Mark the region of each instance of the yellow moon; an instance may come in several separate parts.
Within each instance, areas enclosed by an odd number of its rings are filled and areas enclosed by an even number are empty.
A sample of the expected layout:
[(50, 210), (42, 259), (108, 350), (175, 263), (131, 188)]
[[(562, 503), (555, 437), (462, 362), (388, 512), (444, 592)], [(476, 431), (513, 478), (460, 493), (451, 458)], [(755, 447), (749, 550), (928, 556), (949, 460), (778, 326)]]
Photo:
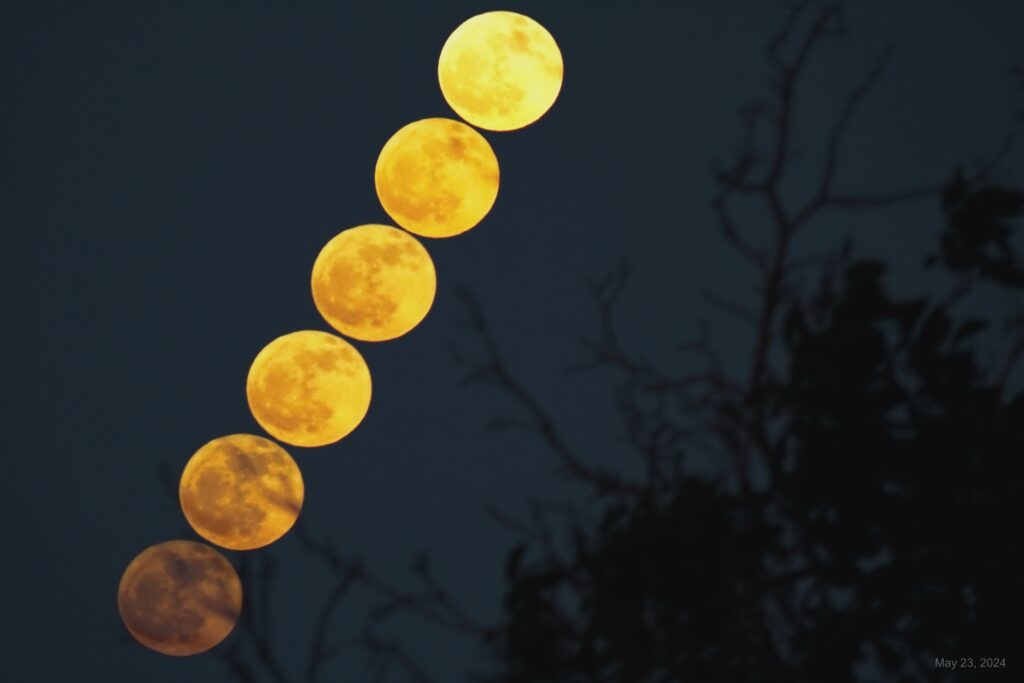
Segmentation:
[(430, 118), (413, 122), (403, 127), (390, 138), (381, 151), (375, 168), (375, 183), (378, 196), (386, 212), (401, 226), (418, 235), (435, 238), (455, 236), (472, 228), (489, 212), (497, 196), (499, 181), (498, 161), (490, 145), (477, 131), (458, 121), (442, 118)]
[(415, 238), (405, 231), (389, 226), (372, 224), (355, 227), (341, 232), (324, 246), (313, 266), (311, 285), (315, 305), (327, 322), (342, 334), (364, 341), (382, 341), (396, 338), (413, 329), (427, 314), (433, 302), (436, 289), (436, 274), (430, 254)]
[(287, 334), (274, 340), (261, 350), (252, 363), (247, 377), (246, 390), (249, 407), (256, 421), (272, 436), (289, 444), (305, 447), (322, 446), (336, 442), (351, 432), (366, 416), (371, 396), (371, 377), (365, 361), (355, 348), (341, 338), (326, 332), (307, 330)]
[(242, 587), (236, 572), (226, 558), (214, 549), (197, 542), (176, 540), (157, 544), (146, 549), (133, 559), (124, 572), (118, 588), (118, 608), (126, 628), (140, 643), (163, 654), (179, 656), (192, 655), (208, 650), (226, 638), (236, 624), (242, 606)]
[(487, 130), (504, 131), (519, 129), (536, 121), (552, 106), (560, 91), (563, 78), (562, 55), (553, 37), (544, 27), (529, 17), (508, 11), (492, 11), (472, 17), (459, 26), (447, 40), (441, 51), (438, 67), (439, 82), (443, 95), (451, 107), (470, 124)]
[(248, 550), (268, 545), (284, 535), (293, 525), (301, 510), (304, 494), (304, 484), (298, 466), (288, 453), (276, 443), (261, 437), (245, 434), (234, 434), (212, 440), (196, 451), (187, 464), (180, 480), (179, 495), (181, 506), (187, 521), (200, 536), (217, 545), (234, 550)]

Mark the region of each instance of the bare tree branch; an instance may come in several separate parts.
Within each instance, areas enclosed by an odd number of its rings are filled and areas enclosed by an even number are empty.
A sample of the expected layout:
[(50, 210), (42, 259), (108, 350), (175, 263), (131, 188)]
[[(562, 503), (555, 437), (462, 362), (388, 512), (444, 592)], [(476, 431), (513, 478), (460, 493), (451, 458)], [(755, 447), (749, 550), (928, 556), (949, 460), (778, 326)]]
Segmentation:
[(754, 311), (744, 304), (720, 296), (715, 294), (709, 290), (702, 290), (701, 293), (702, 298), (715, 308), (725, 313), (735, 317), (744, 322), (755, 326), (757, 322), (757, 317)]
[[(323, 561), (337, 578), (334, 587), (325, 600), (318, 616), (306, 668), (306, 678), (309, 683), (316, 681), (327, 661), (339, 652), (339, 648), (329, 645), (330, 625), (342, 600), (353, 588), (360, 586), (382, 599), (370, 610), (364, 630), (364, 638), (358, 642), (366, 647), (383, 643), (373, 635), (373, 626), (399, 612), (412, 614), (426, 621), (450, 631), (478, 637), (491, 633), (494, 629), (476, 621), (443, 589), (430, 572), (425, 555), (418, 558), (413, 568), (423, 588), (420, 592), (402, 590), (369, 573), (358, 559), (345, 560), (330, 542), (316, 541), (299, 520), (294, 530), (295, 536), (311, 554)], [(402, 659), (396, 650), (381, 650), (376, 653), (397, 661)], [(378, 671), (378, 677), (387, 673)]]
[(373, 633), (366, 633), (360, 642), (368, 651), (370, 655), (370, 666), (373, 676), (371, 680), (375, 683), (383, 683), (391, 669), (392, 665), (396, 664), (410, 675), (414, 683), (433, 683), (433, 679), (428, 675), (419, 663), (414, 660), (398, 639), (385, 639)]
[(879, 56), (863, 81), (851, 91), (841, 112), (834, 124), (826, 146), (822, 172), (817, 193), (806, 206), (793, 220), (794, 229), (804, 223), (819, 209), (829, 203), (839, 163), (840, 148), (853, 116), (859, 105), (880, 77), (891, 56), (891, 47), (886, 47)]
[(902, 203), (935, 197), (941, 192), (941, 185), (935, 185), (918, 187), (905, 190), (879, 194), (834, 194), (829, 197), (827, 205), (831, 207), (852, 209), (882, 208)]
[(484, 348), (485, 356), (482, 362), (471, 365), (467, 379), (490, 384), (500, 389), (517, 403), (530, 419), (532, 430), (541, 436), (555, 454), (564, 471), (572, 477), (593, 487), (597, 493), (641, 496), (645, 493), (643, 487), (626, 481), (614, 473), (589, 465), (569, 447), (557, 429), (553, 420), (534, 397), (510, 374), (499, 353), (479, 304), (471, 293), (464, 288), (457, 288), (456, 292), (462, 301), (470, 319), (471, 327)]
[(342, 571), (336, 580), (334, 587), (323, 603), (317, 618), (306, 668), (306, 678), (309, 683), (314, 683), (317, 679), (322, 668), (327, 661), (338, 653), (338, 648), (329, 646), (328, 642), (329, 628), (335, 612), (343, 598), (361, 577), (362, 567), (357, 563), (352, 563)]
[(248, 554), (242, 554), (239, 574), (245, 594), (258, 596), (256, 602), (245, 607), (242, 613), (243, 633), (252, 651), (268, 676), (276, 683), (288, 683), (288, 678), (277, 659), (268, 633), (264, 628), (265, 624), (261, 615), (267, 608), (269, 592), (259, 583), (269, 580), (269, 574), (265, 573), (259, 574), (254, 565), (260, 560), (266, 563), (267, 557), (257, 558)]

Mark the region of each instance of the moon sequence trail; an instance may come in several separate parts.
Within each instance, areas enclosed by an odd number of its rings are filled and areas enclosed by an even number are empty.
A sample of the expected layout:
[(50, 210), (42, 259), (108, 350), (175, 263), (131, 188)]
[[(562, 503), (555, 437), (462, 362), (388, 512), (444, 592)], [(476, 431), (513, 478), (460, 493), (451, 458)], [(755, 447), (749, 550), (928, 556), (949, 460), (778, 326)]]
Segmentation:
[[(549, 110), (560, 92), (563, 78), (562, 54), (550, 33), (532, 18), (503, 10), (474, 16), (457, 27), (442, 47), (438, 63), (438, 84), (447, 103), (463, 121), (431, 117), (404, 125), (383, 145), (374, 170), (374, 184), (383, 209), (397, 225), (363, 224), (342, 231), (324, 246), (312, 264), (311, 293), (317, 310), (331, 330), (358, 342), (382, 342), (406, 335), (425, 318), (435, 299), (437, 283), (433, 259), (417, 237), (436, 239), (456, 236), (477, 226), (495, 205), (500, 178), (498, 161), (489, 143), (474, 127), (489, 131), (513, 131), (534, 123)], [(285, 333), (265, 344), (252, 361), (245, 384), (247, 402), (255, 422), (271, 437), (290, 446), (313, 448), (337, 443), (357, 427), (369, 410), (372, 391), (371, 372), (357, 348), (337, 334), (311, 329)], [(302, 508), (305, 488), (298, 464), (283, 447), (271, 439), (249, 434), (230, 434), (204, 443), (189, 459), (180, 478), (179, 501), (184, 517), (200, 538), (230, 551), (250, 551), (270, 545), (291, 530)], [(129, 563), (118, 586), (117, 603), (124, 626), (139, 643), (161, 654), (180, 656), (205, 652), (228, 637), (241, 614), (243, 586), (232, 564), (222, 553), (206, 544), (189, 540), (171, 540), (146, 548)]]

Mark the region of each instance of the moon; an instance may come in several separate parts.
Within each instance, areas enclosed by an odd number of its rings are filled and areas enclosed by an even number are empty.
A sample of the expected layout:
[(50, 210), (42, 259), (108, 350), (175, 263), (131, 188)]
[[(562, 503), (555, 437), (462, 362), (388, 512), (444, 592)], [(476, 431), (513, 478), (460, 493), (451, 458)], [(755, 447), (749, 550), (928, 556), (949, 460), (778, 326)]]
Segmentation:
[(499, 183), (498, 161), (491, 147), (481, 134), (462, 122), (443, 118), (427, 118), (408, 124), (395, 133), (382, 148), (375, 168), (375, 183), (378, 196), (386, 212), (402, 227), (420, 236), (435, 238), (450, 237), (464, 232), (476, 226), (490, 210), (497, 196)]
[(174, 540), (151, 546), (136, 556), (126, 568), (118, 587), (118, 608), (124, 624), (133, 637), (145, 646), (164, 654), (178, 656), (193, 655), (210, 649), (226, 638), (237, 622), (242, 606), (242, 588), (237, 573), (225, 557), (209, 546), (192, 541)]
[(348, 434), (360, 423), (367, 413), (371, 396), (371, 379), (368, 367), (359, 352), (346, 341), (329, 333), (311, 330), (290, 333), (277, 338), (265, 346), (254, 359), (247, 376), (246, 389), (248, 404), (255, 419), (267, 432), (279, 440), (292, 445), (306, 447), (324, 446), (336, 442)]
[(436, 289), (436, 273), (430, 254), (415, 238), (405, 231), (385, 225), (370, 224), (347, 229), (336, 236), (323, 247), (314, 264), (311, 279), (312, 294), (316, 307), (327, 322), (335, 329), (346, 336), (363, 341), (382, 341), (396, 338), (408, 332), (424, 319), (434, 300)]
[(450, 36), (443, 47), (439, 58), (438, 75), (443, 96), (460, 117), (474, 126), (493, 131), (509, 131), (524, 127), (538, 120), (554, 103), (560, 91), (563, 79), (563, 62), (561, 53), (555, 40), (545, 28), (529, 17), (509, 11), (493, 11), (474, 16), (462, 23)]
[(248, 550), (269, 545), (285, 534), (294, 524), (301, 510), (304, 494), (303, 480), (297, 464), (283, 448), (268, 439), (248, 434), (235, 434), (214, 439), (198, 449), (188, 462), (180, 479), (179, 498), (183, 512), (188, 522), (199, 535), (216, 545), (233, 550)]

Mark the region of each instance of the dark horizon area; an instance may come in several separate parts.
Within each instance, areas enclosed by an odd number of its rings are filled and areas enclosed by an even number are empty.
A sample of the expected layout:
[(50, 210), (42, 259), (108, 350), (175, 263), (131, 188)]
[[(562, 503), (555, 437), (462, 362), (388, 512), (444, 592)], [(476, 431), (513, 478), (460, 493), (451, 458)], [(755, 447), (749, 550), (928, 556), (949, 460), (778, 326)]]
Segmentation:
[[(703, 292), (742, 302), (756, 299), (755, 278), (722, 237), (713, 208), (713, 160), (731, 160), (742, 139), (738, 108), (772, 92), (764, 45), (785, 21), (789, 2), (489, 3), (229, 3), (36, 0), (0, 3), (4, 191), (0, 211), (4, 356), (0, 446), (6, 473), (0, 486), (8, 529), (0, 628), (8, 655), (0, 679), (8, 681), (230, 681), (217, 651), (183, 659), (160, 656), (133, 642), (118, 619), (115, 591), (126, 563), (149, 545), (172, 539), (198, 540), (182, 516), (173, 488), (189, 456), (208, 440), (232, 433), (263, 434), (245, 406), (245, 376), (254, 355), (271, 339), (293, 330), (330, 330), (312, 305), (309, 274), (321, 246), (346, 227), (391, 222), (374, 195), (373, 170), (380, 148), (398, 128), (421, 117), (456, 117), (441, 96), (436, 73), (439, 49), (456, 25), (492, 8), (521, 12), (544, 24), (559, 44), (565, 64), (564, 88), (548, 115), (521, 131), (484, 134), (498, 157), (502, 181), (494, 209), (475, 229), (449, 240), (422, 239), (439, 273), (437, 296), (428, 317), (408, 335), (386, 343), (354, 343), (367, 360), (374, 382), (370, 414), (350, 436), (325, 449), (288, 448), (305, 477), (304, 528), (316, 539), (327, 538), (394, 586), (415, 584), (411, 563), (424, 551), (438, 580), (483, 622), (501, 617), (507, 554), (518, 538), (486, 513), (487, 507), (524, 518), (532, 497), (588, 504), (587, 492), (569, 482), (536, 435), (486, 429), (514, 403), (485, 387), (466, 386), (451, 348), (473, 346), (458, 288), (473, 293), (510, 368), (557, 419), (563, 435), (594, 464), (632, 473), (640, 466), (620, 458), (616, 403), (605, 375), (565, 374), (600, 321), (586, 284), (626, 260), (631, 272), (616, 318), (626, 346), (665, 368), (688, 368), (677, 347), (708, 322), (720, 357), (746, 376), (751, 342), (748, 327), (709, 303)], [(835, 184), (851, 194), (948, 183), (956, 166), (992, 158), (1022, 102), (1008, 69), (1024, 66), (1024, 3), (920, 2), (848, 4), (845, 37), (816, 51), (797, 93), (794, 146), (802, 150), (782, 191), (798, 193), (819, 177), (818, 153), (848, 94), (890, 43), (892, 57), (850, 124)], [(874, 211), (834, 211), (800, 237), (799, 254), (816, 254), (851, 238), (854, 254), (886, 261), (891, 292), (937, 297), (936, 275), (921, 265), (946, 220), (937, 197)], [(278, 563), (273, 622), (278, 656), (290, 674), (299, 678), (331, 576), (291, 533), (269, 549)], [(493, 664), (478, 641), (402, 616), (383, 630), (403, 640), (436, 680), (460, 680)], [(321, 680), (365, 680), (366, 653), (351, 644), (375, 598), (355, 593), (334, 621), (344, 650), (325, 666)], [(1020, 142), (1002, 160), (995, 180), (1008, 187), (1024, 188)], [(994, 311), (1005, 299), (984, 290), (968, 303), (975, 311)]]

